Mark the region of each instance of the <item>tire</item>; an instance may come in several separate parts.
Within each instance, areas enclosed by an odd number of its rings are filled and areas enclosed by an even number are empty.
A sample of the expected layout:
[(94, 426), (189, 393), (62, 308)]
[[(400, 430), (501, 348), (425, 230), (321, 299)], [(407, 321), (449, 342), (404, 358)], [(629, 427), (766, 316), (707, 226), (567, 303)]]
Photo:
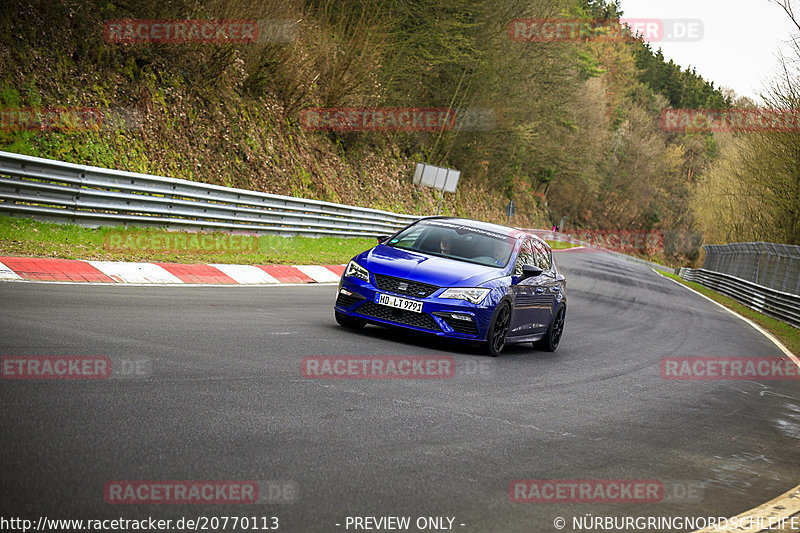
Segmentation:
[(489, 331), (487, 335), (486, 350), (489, 355), (496, 357), (501, 353), (505, 345), (506, 336), (508, 332), (510, 322), (511, 310), (510, 306), (507, 301), (503, 301), (496, 308)]
[(352, 329), (362, 329), (365, 325), (365, 321), (357, 318), (347, 316), (339, 312), (340, 311), (335, 311), (335, 318), (337, 322), (340, 326)]
[(566, 308), (564, 305), (560, 305), (557, 309), (556, 313), (548, 328), (546, 335), (540, 340), (533, 343), (534, 348), (537, 349), (550, 352), (554, 352), (557, 348), (563, 335), (563, 331), (565, 322), (565, 316)]

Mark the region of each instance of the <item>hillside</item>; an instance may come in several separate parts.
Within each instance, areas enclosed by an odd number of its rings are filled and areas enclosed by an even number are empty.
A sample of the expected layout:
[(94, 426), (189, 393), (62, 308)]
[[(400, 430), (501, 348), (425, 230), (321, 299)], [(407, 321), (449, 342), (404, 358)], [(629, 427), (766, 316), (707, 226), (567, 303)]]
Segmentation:
[[(694, 225), (689, 206), (693, 176), (701, 175), (717, 149), (711, 136), (670, 134), (658, 129), (658, 114), (666, 107), (726, 107), (731, 102), (696, 73), (667, 62), (643, 42), (601, 39), (563, 42), (540, 42), (516, 38), (508, 32), (511, 20), (554, 17), (615, 22), (620, 12), (615, 3), (592, 0), (412, 1), (376, 2), (368, 6), (356, 1), (171, 1), (84, 0), (36, 1), (9, 0), (0, 9), (0, 105), (3, 109), (92, 108), (124, 110), (126, 127), (85, 131), (83, 127), (32, 128), (4, 127), (0, 135), (0, 149), (44, 157), (417, 214), (435, 214), (439, 194), (410, 184), (415, 162), (421, 161), (462, 170), (458, 194), (445, 196), (443, 212), (504, 223), (504, 207), (512, 197), (517, 205), (516, 226), (548, 226), (566, 217), (571, 228), (693, 231)], [(302, 122), (303, 110), (318, 108), (453, 108), (482, 115), (483, 123), (457, 131), (314, 131)], [(258, 42), (236, 43), (112, 42), (107, 23), (124, 19), (171, 20), (257, 20), (262, 31)]]

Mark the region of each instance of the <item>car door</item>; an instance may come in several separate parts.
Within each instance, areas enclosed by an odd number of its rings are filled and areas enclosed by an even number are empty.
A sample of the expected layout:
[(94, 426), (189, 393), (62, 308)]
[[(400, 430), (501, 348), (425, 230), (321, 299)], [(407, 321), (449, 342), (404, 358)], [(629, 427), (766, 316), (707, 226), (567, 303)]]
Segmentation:
[(522, 336), (535, 334), (542, 329), (541, 324), (546, 303), (543, 297), (540, 276), (517, 281), (522, 275), (524, 265), (530, 265), (537, 266), (534, 251), (534, 240), (530, 237), (526, 237), (521, 246), (512, 274), (514, 282), (511, 287), (513, 298), (513, 310), (508, 336)]
[(543, 244), (536, 239), (532, 243), (535, 265), (543, 270), (543, 273), (535, 279), (535, 287), (534, 291), (539, 309), (538, 322), (534, 328), (534, 333), (540, 333), (545, 331), (552, 320), (561, 287), (557, 279), (556, 274), (552, 267), (552, 260), (551, 251)]

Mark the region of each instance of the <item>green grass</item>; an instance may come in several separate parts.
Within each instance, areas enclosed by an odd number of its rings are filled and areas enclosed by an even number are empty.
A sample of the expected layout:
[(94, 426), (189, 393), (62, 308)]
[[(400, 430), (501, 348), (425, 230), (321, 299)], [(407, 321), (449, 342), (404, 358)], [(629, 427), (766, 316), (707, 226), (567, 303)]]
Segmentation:
[[(170, 231), (154, 228), (90, 228), (69, 224), (46, 223), (23, 218), (0, 216), (0, 255), (91, 260), (158, 262), (252, 264), (343, 264), (357, 254), (376, 245), (376, 240), (371, 238), (309, 237), (283, 237), (270, 235), (233, 237), (225, 233), (199, 233)], [(555, 249), (572, 247), (570, 243), (548, 242)]]
[(285, 237), (266, 235), (257, 237), (245, 236), (233, 237), (224, 233), (207, 233), (176, 232), (152, 228), (87, 228), (75, 225), (38, 222), (29, 219), (0, 216), (0, 255), (90, 260), (193, 263), (266, 264), (343, 264), (357, 254), (375, 245), (377, 240), (371, 238), (307, 237)]
[(762, 314), (749, 308), (730, 298), (704, 287), (698, 283), (685, 281), (678, 276), (674, 274), (663, 272), (658, 272), (661, 274), (695, 290), (741, 315), (753, 321), (771, 333), (787, 347), (793, 354), (800, 354), (800, 329), (794, 327), (781, 321)]
[(572, 248), (578, 246), (578, 245), (567, 242), (557, 241), (550, 241), (546, 241), (553, 250), (561, 249), (565, 249)]

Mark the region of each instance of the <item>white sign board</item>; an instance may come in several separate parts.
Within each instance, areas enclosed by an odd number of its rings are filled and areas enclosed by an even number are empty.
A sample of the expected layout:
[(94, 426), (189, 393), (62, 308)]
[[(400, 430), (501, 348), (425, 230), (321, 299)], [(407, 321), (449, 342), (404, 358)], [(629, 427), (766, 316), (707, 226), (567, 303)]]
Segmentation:
[(438, 167), (421, 163), (417, 163), (413, 180), (414, 184), (433, 188), (445, 191), (451, 193), (455, 193), (460, 176), (460, 171), (452, 169)]

